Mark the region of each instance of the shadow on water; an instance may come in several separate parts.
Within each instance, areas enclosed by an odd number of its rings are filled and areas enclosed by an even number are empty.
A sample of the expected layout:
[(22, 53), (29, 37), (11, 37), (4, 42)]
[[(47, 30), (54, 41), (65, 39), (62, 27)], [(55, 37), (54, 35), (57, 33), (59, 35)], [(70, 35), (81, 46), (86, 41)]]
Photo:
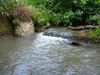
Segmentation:
[[(100, 75), (100, 47), (98, 46), (75, 46), (67, 44), (72, 40), (65, 38), (50, 36), (45, 36), (42, 31), (42, 33), (37, 33), (35, 37), (31, 38), (0, 38), (0, 75)], [(58, 29), (56, 29), (57, 31), (61, 32), (65, 29), (60, 30)], [(66, 33), (66, 36), (68, 36), (68, 33)]]

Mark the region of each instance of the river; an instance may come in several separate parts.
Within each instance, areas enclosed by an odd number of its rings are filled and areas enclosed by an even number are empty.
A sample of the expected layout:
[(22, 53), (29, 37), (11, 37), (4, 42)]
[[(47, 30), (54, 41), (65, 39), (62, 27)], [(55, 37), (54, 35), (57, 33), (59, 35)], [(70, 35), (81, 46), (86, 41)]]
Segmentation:
[(9, 37), (11, 38), (4, 37), (6, 38), (0, 38), (0, 75), (100, 75), (100, 47), (95, 45), (83, 46), (77, 46), (69, 45), (68, 43), (70, 40), (66, 38), (65, 38), (50, 36), (43, 35), (43, 32), (39, 33), (35, 33), (37, 34), (33, 37), (29, 38), (17, 38)]

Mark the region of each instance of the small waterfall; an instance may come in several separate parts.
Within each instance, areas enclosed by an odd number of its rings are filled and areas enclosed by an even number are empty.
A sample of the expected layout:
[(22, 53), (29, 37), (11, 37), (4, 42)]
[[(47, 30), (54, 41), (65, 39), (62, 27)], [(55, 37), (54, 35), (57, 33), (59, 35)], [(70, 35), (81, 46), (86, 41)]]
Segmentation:
[(67, 40), (67, 42), (66, 43), (70, 45), (77, 46), (82, 46), (82, 43), (79, 42), (74, 39), (73, 35), (74, 34), (70, 32), (72, 31), (65, 29), (67, 28), (51, 28), (43, 32), (43, 35), (51, 37), (49, 36), (53, 37), (60, 38)]
[(69, 40), (68, 39), (64, 39), (60, 37), (56, 37), (50, 36), (45, 35), (44, 32), (40, 32), (42, 33), (38, 33), (38, 36), (37, 34), (36, 38), (34, 42), (34, 45), (37, 47), (42, 47), (49, 44), (49, 45), (52, 44), (56, 44), (65, 43), (69, 43)]
[(71, 39), (72, 38), (72, 34), (66, 29), (57, 29), (59, 28), (55, 29), (51, 28), (52, 29), (49, 29), (43, 32), (43, 35), (55, 37), (59, 37), (65, 39)]

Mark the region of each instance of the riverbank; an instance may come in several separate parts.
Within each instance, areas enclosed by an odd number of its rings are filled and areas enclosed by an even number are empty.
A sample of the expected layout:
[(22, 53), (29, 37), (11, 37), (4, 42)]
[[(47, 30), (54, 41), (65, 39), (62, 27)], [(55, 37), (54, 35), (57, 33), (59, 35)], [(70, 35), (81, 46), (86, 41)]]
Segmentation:
[[(70, 26), (66, 27), (70, 30), (72, 30), (72, 31), (74, 35), (73, 35), (75, 39), (79, 40), (83, 40), (87, 42), (88, 41), (95, 42), (96, 43), (100, 43), (100, 35), (98, 35), (100, 34), (96, 35), (97, 33), (95, 31), (100, 28), (100, 26), (99, 25), (95, 26), (91, 25), (85, 25), (83, 26)], [(99, 33), (99, 32), (98, 31), (98, 33)]]
[[(100, 43), (100, 36), (94, 37), (92, 36), (91, 31), (97, 28), (100, 28), (100, 26), (86, 25), (84, 26), (72, 26), (64, 27), (62, 28), (67, 28), (69, 30), (73, 33), (73, 38), (77, 40), (78, 40), (87, 41), (85, 42), (89, 41), (97, 43)], [(7, 17), (2, 16), (0, 19), (0, 37), (14, 36), (16, 36), (14, 34), (14, 30), (13, 26)], [(36, 27), (34, 28), (39, 30), (37, 31), (43, 32), (41, 31), (47, 30), (45, 29), (50, 27), (46, 27), (42, 26), (44, 27), (38, 27), (40, 28)], [(25, 27), (24, 25), (24, 29), (25, 31)], [(27, 30), (27, 25), (26, 28)], [(63, 27), (58, 27), (61, 28)], [(19, 32), (18, 30), (17, 32)]]
[[(95, 43), (100, 43), (100, 36), (97, 37), (93, 37), (91, 33), (92, 30), (90, 29), (91, 30), (85, 29), (76, 29), (72, 30), (74, 29), (69, 29), (69, 27), (63, 27), (64, 28), (65, 28), (70, 31), (73, 35), (73, 39), (77, 40), (78, 41), (88, 42)], [(9, 28), (8, 30), (4, 27), (6, 30), (7, 31), (3, 31), (2, 27), (0, 30), (0, 37), (3, 37), (14, 36), (13, 32), (9, 31), (11, 32), (8, 32)], [(62, 30), (62, 27), (59, 27), (57, 28), (61, 28)], [(42, 30), (42, 31), (46, 31), (44, 30), (46, 29)], [(55, 26), (54, 28), (56, 28)], [(1, 25), (0, 24), (0, 26), (1, 26)], [(73, 27), (72, 26), (72, 28), (73, 28)], [(75, 27), (74, 26), (74, 28), (75, 28)], [(40, 28), (40, 30), (41, 30), (41, 29)], [(67, 31), (66, 30), (66, 32), (67, 32)]]
[(100, 42), (100, 37), (99, 36), (97, 37), (92, 36), (91, 31), (92, 30), (73, 30), (69, 29), (66, 27), (54, 27), (47, 29), (44, 31), (44, 35), (54, 37), (60, 37), (64, 39), (69, 39), (71, 44), (71, 42), (74, 42), (76, 44), (81, 44), (82, 42), (86, 44), (90, 43), (93, 44), (99, 44)]
[(80, 41), (87, 42), (88, 44), (88, 42), (93, 43), (99, 44), (100, 42), (100, 36), (98, 36), (94, 37), (91, 33), (91, 30), (77, 30), (79, 31), (72, 30), (74, 39), (78, 41)]

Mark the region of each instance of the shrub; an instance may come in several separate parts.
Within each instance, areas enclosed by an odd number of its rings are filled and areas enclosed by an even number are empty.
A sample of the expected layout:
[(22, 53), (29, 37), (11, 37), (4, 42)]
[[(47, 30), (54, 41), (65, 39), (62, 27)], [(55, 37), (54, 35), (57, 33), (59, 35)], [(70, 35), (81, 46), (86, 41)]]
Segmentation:
[[(25, 21), (30, 20), (32, 14), (34, 14), (33, 12), (30, 12), (30, 10), (35, 11), (35, 14), (33, 17), (34, 17), (35, 23), (36, 21), (39, 25), (40, 21), (41, 23), (45, 23), (44, 25), (48, 24), (46, 23), (51, 23), (51, 25), (53, 25), (57, 26), (62, 23), (62, 26), (73, 25), (79, 24), (77, 25), (86, 24), (96, 24), (94, 25), (98, 24), (99, 26), (100, 22), (100, 17), (99, 17), (95, 15), (100, 14), (100, 0), (61, 0), (63, 1), (59, 0), (20, 0), (20, 4), (25, 6), (18, 7), (20, 6), (14, 1), (16, 0), (4, 0), (2, 6), (3, 7), (0, 7), (1, 14), (4, 14), (9, 16), (9, 15), (13, 14), (13, 12), (10, 10), (14, 9), (12, 10), (17, 9), (14, 12), (14, 15), (20, 20)], [(31, 6), (31, 10), (30, 8), (26, 8), (30, 6)]]
[(14, 10), (17, 6), (16, 2), (14, 1), (16, 0), (2, 0), (1, 3), (2, 1), (0, 8), (0, 15), (4, 15), (8, 16), (11, 15), (13, 8)]
[(15, 9), (13, 14), (11, 14), (15, 17), (14, 18), (19, 20), (20, 21), (26, 21), (24, 22), (31, 21), (32, 20), (32, 16), (33, 14), (31, 10), (31, 9), (26, 6), (21, 6)]
[(91, 16), (87, 19), (87, 23), (90, 24), (96, 25), (100, 25), (100, 15), (93, 15), (95, 16)]

